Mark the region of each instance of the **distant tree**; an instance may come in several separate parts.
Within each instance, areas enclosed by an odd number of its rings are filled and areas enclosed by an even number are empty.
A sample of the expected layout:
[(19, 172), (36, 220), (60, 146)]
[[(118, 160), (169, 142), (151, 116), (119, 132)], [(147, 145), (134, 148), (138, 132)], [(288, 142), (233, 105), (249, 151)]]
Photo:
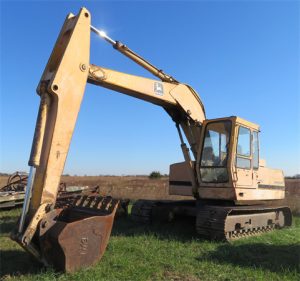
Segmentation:
[(300, 179), (300, 174), (297, 174), (293, 176), (286, 176), (287, 179)]
[(161, 173), (158, 171), (154, 171), (150, 173), (149, 178), (152, 179), (158, 179), (162, 177)]

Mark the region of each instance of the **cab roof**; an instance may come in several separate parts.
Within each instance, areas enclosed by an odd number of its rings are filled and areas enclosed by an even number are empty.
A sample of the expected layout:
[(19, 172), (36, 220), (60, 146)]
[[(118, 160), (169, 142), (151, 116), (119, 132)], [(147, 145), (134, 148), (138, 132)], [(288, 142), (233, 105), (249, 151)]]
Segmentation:
[(213, 119), (208, 119), (204, 120), (207, 122), (218, 121), (230, 120), (238, 124), (243, 125), (252, 129), (255, 130), (259, 131), (260, 130), (260, 126), (259, 125), (246, 120), (240, 117), (236, 116), (228, 116), (230, 117), (225, 117)]

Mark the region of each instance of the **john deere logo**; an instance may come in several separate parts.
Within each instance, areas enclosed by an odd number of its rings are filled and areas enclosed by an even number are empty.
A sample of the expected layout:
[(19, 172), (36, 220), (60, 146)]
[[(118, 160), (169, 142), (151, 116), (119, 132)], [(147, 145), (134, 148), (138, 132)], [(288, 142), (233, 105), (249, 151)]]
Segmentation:
[(155, 94), (162, 96), (164, 94), (163, 91), (163, 84), (159, 82), (155, 82), (154, 85), (154, 90)]

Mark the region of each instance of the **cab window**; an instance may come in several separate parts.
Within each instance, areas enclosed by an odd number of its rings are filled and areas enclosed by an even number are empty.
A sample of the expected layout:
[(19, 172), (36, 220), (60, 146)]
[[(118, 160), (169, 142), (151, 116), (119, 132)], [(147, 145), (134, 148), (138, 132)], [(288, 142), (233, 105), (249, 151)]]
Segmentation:
[(258, 136), (258, 132), (255, 132), (254, 130), (253, 135), (253, 139), (252, 137), (253, 141), (253, 167), (254, 169), (258, 169), (259, 167), (259, 147)]
[(227, 164), (231, 131), (231, 121), (219, 121), (210, 123), (206, 126), (205, 133), (205, 137), (201, 155), (200, 168), (201, 180), (204, 182), (227, 182), (228, 180)]
[(239, 168), (246, 169), (250, 169), (251, 167), (251, 158), (250, 160), (251, 152), (251, 133), (250, 129), (240, 126), (239, 129), (238, 138), (237, 149), (236, 166)]

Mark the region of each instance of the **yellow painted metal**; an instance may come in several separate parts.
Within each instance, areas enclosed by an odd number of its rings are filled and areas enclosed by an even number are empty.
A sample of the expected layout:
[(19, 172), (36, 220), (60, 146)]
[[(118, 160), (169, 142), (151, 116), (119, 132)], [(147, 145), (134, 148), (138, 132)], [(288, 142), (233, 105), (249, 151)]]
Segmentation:
[[(137, 98), (160, 106), (171, 107), (176, 107), (177, 103), (170, 93), (177, 85), (165, 82), (161, 82), (156, 80), (151, 79), (128, 74), (112, 70), (94, 65), (90, 65), (89, 71), (88, 82), (94, 84)], [(162, 90), (161, 92), (155, 91), (156, 87), (160, 87)]]
[(29, 224), (26, 229), (21, 239), (22, 244), (26, 246), (27, 245), (29, 244), (33, 237), (36, 231), (38, 224), (46, 213), (47, 203), (44, 203), (39, 206), (34, 215), (31, 219)]
[(47, 92), (42, 92), (41, 97), (40, 106), (36, 124), (35, 132), (33, 142), (32, 150), (30, 156), (29, 162), (29, 166), (38, 167), (40, 163), (41, 151), (45, 133), (45, 129), (46, 125), (47, 117), (50, 105), (50, 98)]
[[(34, 156), (35, 160), (38, 164), (33, 189), (34, 190), (30, 206), (30, 213), (33, 214), (40, 204), (47, 203), (52, 204), (55, 202), (61, 174), (63, 170), (69, 147), (75, 124), (86, 84), (88, 74), (90, 41), (90, 13), (83, 7), (77, 16), (70, 14), (66, 19), (37, 89), (39, 95), (49, 95), (50, 102), (48, 103), (47, 117), (45, 122), (45, 126), (40, 127), (41, 130), (39, 134), (43, 136), (43, 143), (41, 148), (33, 148), (32, 151), (42, 151)], [(40, 145), (34, 141), (33, 147)]]
[(188, 115), (194, 122), (202, 123), (205, 119), (205, 114), (204, 107), (198, 95), (190, 86), (182, 84), (178, 84), (170, 93), (171, 95), (177, 102), (179, 107), (181, 107)]
[(260, 126), (254, 123), (244, 119), (240, 117), (237, 116), (233, 119), (235, 119), (236, 124), (239, 124), (246, 127), (250, 128), (252, 130), (259, 131), (260, 127)]

